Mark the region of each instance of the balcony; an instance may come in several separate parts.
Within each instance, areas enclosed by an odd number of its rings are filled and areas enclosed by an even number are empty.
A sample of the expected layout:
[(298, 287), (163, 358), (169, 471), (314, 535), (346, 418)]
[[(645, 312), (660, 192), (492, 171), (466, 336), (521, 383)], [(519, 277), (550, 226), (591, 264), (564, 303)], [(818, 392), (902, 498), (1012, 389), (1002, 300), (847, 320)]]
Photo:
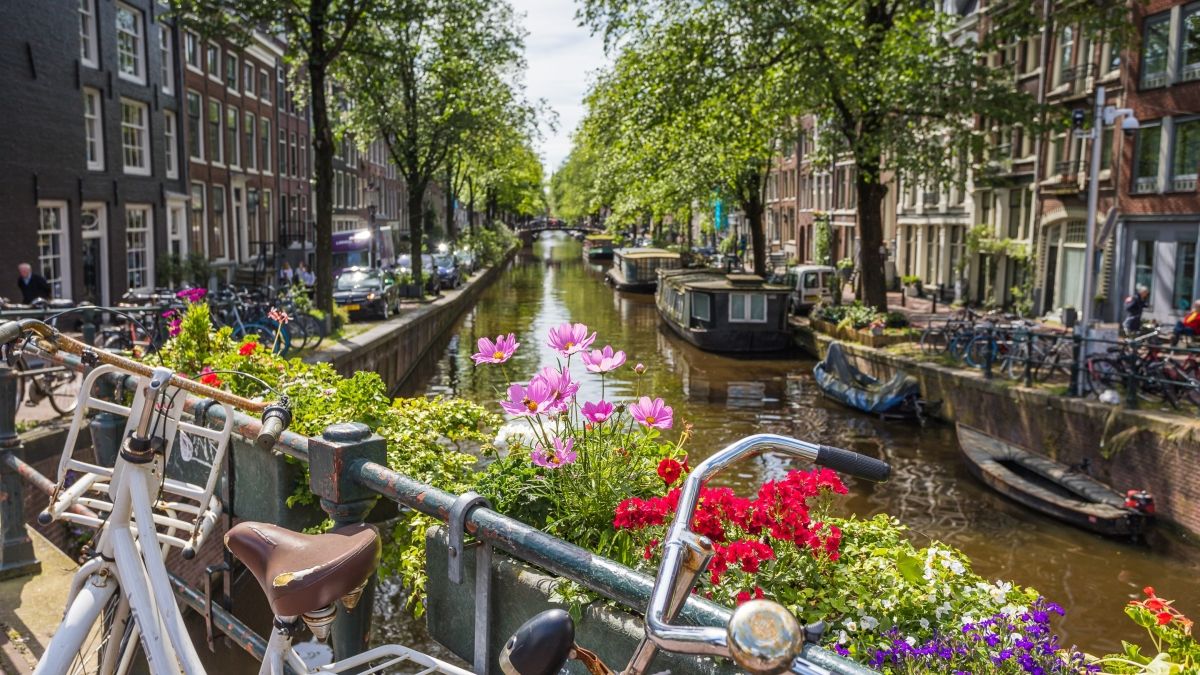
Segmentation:
[(1157, 176), (1143, 177), (1135, 178), (1132, 191), (1133, 194), (1145, 194), (1157, 192), (1158, 181)]
[(1141, 79), (1141, 89), (1147, 89), (1162, 87), (1167, 84), (1167, 74), (1164, 70), (1164, 72), (1148, 74), (1144, 74)]
[(1193, 174), (1191, 175), (1183, 175), (1175, 177), (1172, 181), (1171, 187), (1173, 192), (1195, 192), (1197, 185), (1197, 176)]
[(1183, 65), (1180, 76), (1180, 82), (1186, 82), (1200, 79), (1200, 62)]
[(1055, 173), (1060, 176), (1074, 176), (1080, 171), (1080, 160), (1068, 160), (1055, 163)]

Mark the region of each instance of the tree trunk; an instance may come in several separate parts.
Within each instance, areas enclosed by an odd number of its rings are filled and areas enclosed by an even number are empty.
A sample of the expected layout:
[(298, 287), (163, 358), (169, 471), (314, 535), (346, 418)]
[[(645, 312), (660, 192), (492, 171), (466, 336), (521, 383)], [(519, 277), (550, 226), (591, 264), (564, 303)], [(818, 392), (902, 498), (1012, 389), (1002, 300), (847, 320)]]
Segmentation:
[(477, 233), (475, 219), (475, 196), (474, 181), (472, 177), (467, 177), (468, 199), (468, 206), (467, 208), (469, 231), (473, 239)]
[(859, 268), (862, 289), (861, 302), (882, 311), (887, 311), (886, 282), (883, 252), (883, 229), (882, 206), (888, 189), (877, 180), (879, 163), (875, 161), (866, 165), (860, 164), (856, 179), (856, 188), (858, 200), (858, 223), (860, 243)]
[[(314, 56), (308, 66), (312, 104), (313, 128), (311, 133), (314, 155), (316, 215), (315, 267), (316, 285), (315, 305), (328, 317), (332, 317), (333, 306), (332, 231), (332, 197), (333, 159), (335, 152), (333, 134), (329, 118), (326, 94), (326, 66)], [(313, 45), (320, 45), (324, 38), (318, 34), (318, 26), (313, 26)]]
[(424, 214), (423, 203), (426, 186), (424, 182), (406, 177), (408, 184), (408, 206), (413, 282), (419, 285), (421, 294), (423, 297), (425, 286), (421, 279), (422, 269), (422, 245), (424, 229)]
[(487, 223), (489, 226), (494, 223), (497, 215), (497, 195), (494, 187), (489, 187), (486, 192), (485, 200), (486, 218)]
[(453, 172), (449, 164), (446, 168), (446, 184), (445, 188), (446, 206), (446, 234), (447, 242), (452, 246), (457, 236), (455, 218), (455, 200), (453, 182)]

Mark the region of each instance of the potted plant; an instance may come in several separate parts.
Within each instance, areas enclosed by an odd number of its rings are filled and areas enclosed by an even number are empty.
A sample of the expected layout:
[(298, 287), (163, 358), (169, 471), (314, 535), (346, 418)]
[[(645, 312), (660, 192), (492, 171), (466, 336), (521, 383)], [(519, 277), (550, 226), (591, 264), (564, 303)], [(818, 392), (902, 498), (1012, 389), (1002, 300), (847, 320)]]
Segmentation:
[(874, 336), (881, 336), (884, 334), (884, 330), (886, 326), (884, 319), (880, 317), (873, 320), (869, 325), (870, 332)]
[(907, 275), (901, 277), (901, 281), (907, 290), (907, 294), (911, 297), (924, 297), (924, 291), (921, 279), (918, 275)]

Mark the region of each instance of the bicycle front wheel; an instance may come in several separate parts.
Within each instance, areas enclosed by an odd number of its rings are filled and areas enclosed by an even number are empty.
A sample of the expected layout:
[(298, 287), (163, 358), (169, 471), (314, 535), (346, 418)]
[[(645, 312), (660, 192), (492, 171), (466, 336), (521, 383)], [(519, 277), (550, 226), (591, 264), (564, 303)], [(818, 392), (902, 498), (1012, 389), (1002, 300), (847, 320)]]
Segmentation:
[(81, 374), (69, 369), (46, 374), (40, 382), (53, 409), (61, 415), (71, 414), (76, 408), (82, 381)]
[(304, 328), (307, 334), (307, 339), (304, 346), (306, 348), (317, 349), (325, 337), (326, 333), (324, 323), (312, 315), (307, 313), (301, 313), (293, 320)]
[(109, 578), (102, 586), (97, 586), (89, 581), (83, 585), (62, 620), (33, 675), (51, 674), (86, 675), (124, 675), (129, 672), (138, 643), (133, 637), (133, 623), (128, 601), (120, 592), (114, 579)]

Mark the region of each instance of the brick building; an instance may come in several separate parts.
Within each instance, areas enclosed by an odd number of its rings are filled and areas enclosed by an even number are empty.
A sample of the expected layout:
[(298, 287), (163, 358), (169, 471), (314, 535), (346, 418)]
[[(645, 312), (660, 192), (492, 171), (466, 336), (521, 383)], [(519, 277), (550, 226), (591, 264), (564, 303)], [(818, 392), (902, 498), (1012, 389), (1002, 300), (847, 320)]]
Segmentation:
[[(275, 71), (277, 98), (275, 129), (270, 144), (276, 146), (274, 162), (278, 193), (278, 203), (273, 224), (277, 231), (278, 245), (283, 253), (282, 257), (293, 266), (303, 261), (311, 265), (314, 253), (315, 231), (315, 215), (311, 177), (313, 168), (310, 134), (311, 109), (307, 103), (298, 99), (282, 64), (277, 64)], [(295, 145), (295, 158), (291, 155)]]
[[(56, 0), (38, 4), (38, 11), (23, 2), (0, 5), (0, 84), (5, 91), (0, 108), (5, 123), (0, 134), (0, 162), (5, 180), (0, 183), (0, 229), (7, 239), (0, 251), (0, 276), (15, 279), (17, 262), (28, 262), (49, 280), (56, 296), (110, 303), (126, 291), (153, 288), (157, 256), (180, 246), (186, 200), (179, 151), (179, 71), (175, 53), (178, 35), (173, 25), (162, 18), (163, 8), (151, 0), (100, 1), (96, 0)], [(0, 284), (0, 296), (18, 296), (15, 281)]]

